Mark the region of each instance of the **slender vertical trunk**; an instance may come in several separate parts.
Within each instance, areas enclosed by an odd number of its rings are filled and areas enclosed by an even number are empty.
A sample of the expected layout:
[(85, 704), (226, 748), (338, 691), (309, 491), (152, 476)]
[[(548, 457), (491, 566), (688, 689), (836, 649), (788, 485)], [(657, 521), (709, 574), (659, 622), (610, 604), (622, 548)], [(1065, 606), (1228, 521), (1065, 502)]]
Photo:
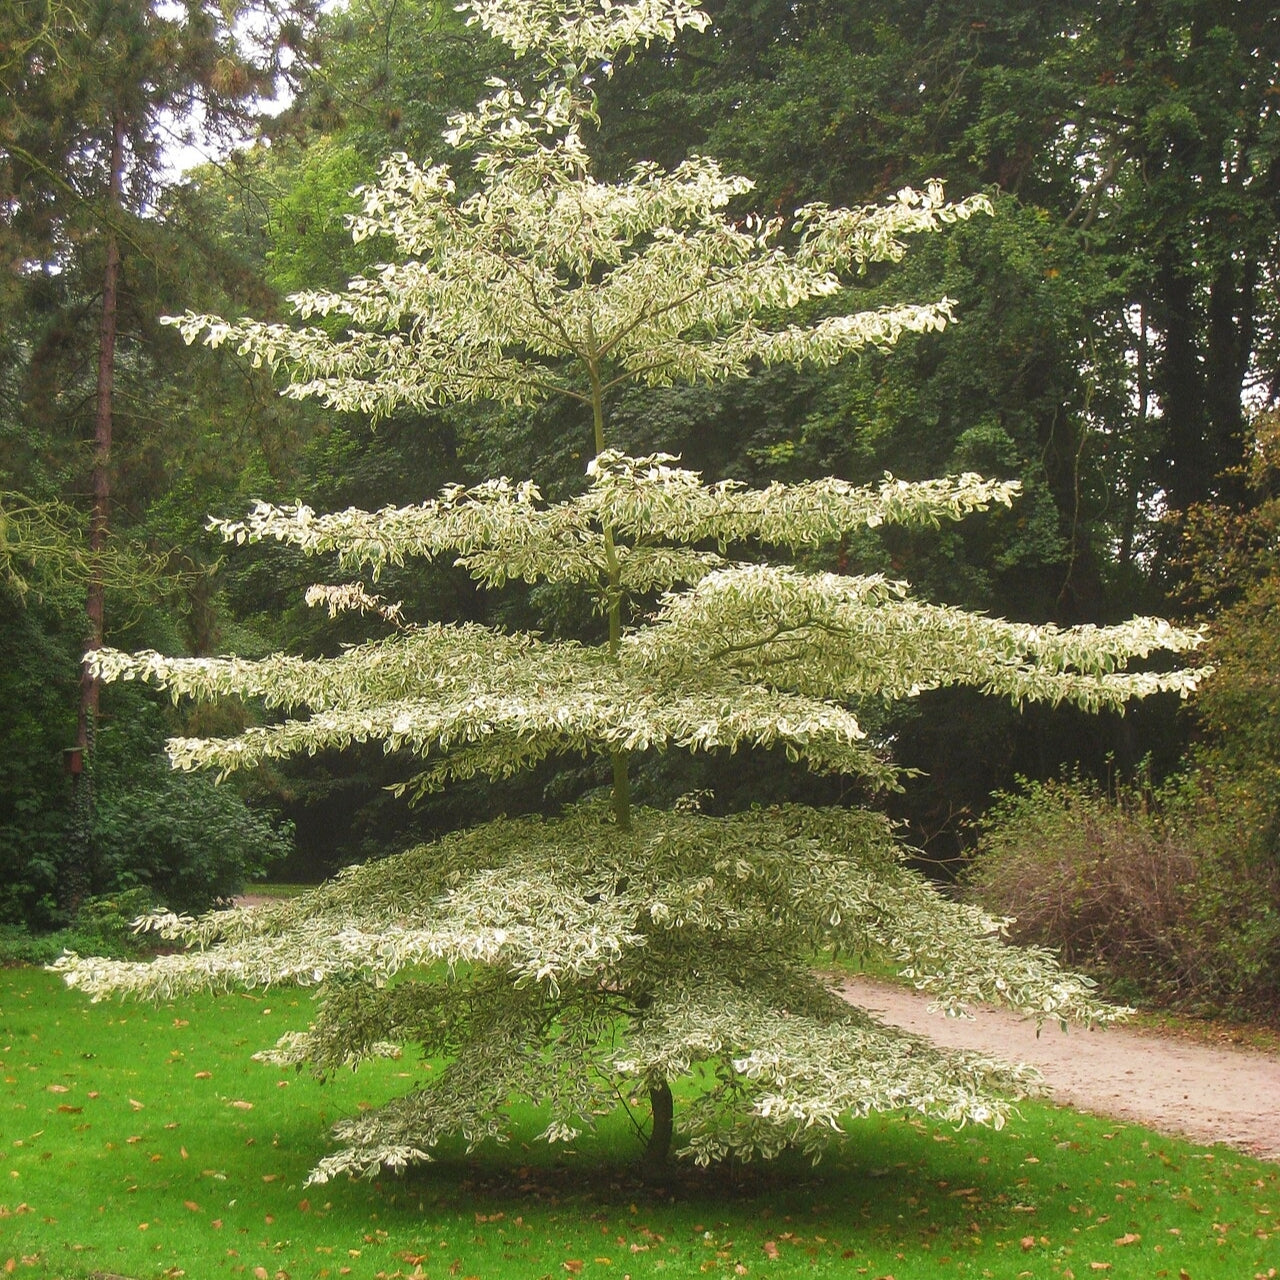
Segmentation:
[(1118, 564), (1126, 574), (1133, 561), (1139, 502), (1141, 497), (1140, 468), (1145, 467), (1147, 433), (1149, 420), (1150, 388), (1147, 305), (1144, 301), (1138, 305), (1138, 330), (1136, 354), (1136, 417), (1134, 429), (1135, 456), (1129, 467), (1118, 554)]
[[(104, 584), (101, 563), (109, 526), (111, 481), (110, 470), (113, 424), (112, 417), (117, 328), (120, 259), (117, 222), (123, 203), (124, 129), (123, 118), (115, 116), (111, 146), (96, 390), (92, 482), (92, 505), (89, 529), (89, 578), (86, 597), (86, 650), (91, 651), (101, 648), (104, 634)], [(73, 908), (93, 881), (90, 828), (93, 804), (93, 761), (101, 684), (86, 662), (82, 665), (76, 746), (80, 749), (83, 771), (77, 776), (74, 817), (77, 864), (71, 870), (69, 890)]]
[(666, 1172), (673, 1134), (674, 1102), (669, 1085), (663, 1078), (650, 1083), (649, 1092), (652, 1114), (652, 1124), (643, 1159), (643, 1174), (647, 1181), (659, 1180)]
[[(609, 632), (609, 655), (616, 661), (620, 653), (621, 637), (621, 609), (620, 568), (611, 527), (606, 525), (603, 529), (608, 585), (607, 613)], [(631, 824), (630, 786), (626, 751), (613, 749), (610, 753), (613, 779), (612, 800), (616, 825), (623, 830), (630, 830)], [(588, 365), (592, 389), (594, 446), (597, 456), (606, 448), (604, 429), (603, 392), (598, 368), (592, 359)]]

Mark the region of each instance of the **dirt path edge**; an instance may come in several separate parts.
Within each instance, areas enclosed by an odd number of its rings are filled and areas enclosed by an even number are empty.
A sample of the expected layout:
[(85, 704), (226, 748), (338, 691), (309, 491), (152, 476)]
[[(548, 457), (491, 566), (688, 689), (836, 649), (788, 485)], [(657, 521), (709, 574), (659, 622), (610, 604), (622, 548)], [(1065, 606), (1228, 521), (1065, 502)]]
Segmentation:
[(1161, 1132), (1181, 1135), (1203, 1144), (1223, 1143), (1262, 1159), (1280, 1160), (1280, 1058), (1256, 1051), (1202, 1045), (1119, 1026), (1089, 1029), (1074, 1027), (1065, 1033), (1055, 1024), (1046, 1024), (1037, 1037), (1035, 1024), (999, 1008), (975, 1006), (972, 1018), (959, 1019), (928, 1011), (929, 998), (901, 985), (861, 976), (842, 977), (837, 985), (843, 996), (888, 1024), (921, 1034), (941, 1046), (983, 1051), (1007, 1060), (1032, 1064), (1040, 1071), (1054, 1100), (1094, 1114), (1137, 1123)]

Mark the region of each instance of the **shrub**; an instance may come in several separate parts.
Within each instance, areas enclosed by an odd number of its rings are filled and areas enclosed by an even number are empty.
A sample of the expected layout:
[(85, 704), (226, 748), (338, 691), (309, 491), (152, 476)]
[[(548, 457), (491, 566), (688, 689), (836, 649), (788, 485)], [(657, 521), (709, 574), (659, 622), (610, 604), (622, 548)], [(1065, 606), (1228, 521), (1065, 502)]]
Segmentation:
[(292, 827), (248, 806), (234, 787), (217, 785), (208, 777), (172, 773), (162, 757), (156, 757), (119, 788), (101, 789), (93, 829), (101, 883), (118, 892), (140, 887), (153, 900), (176, 912), (199, 912), (237, 894), (247, 881), (260, 877), (270, 864), (288, 855), (292, 847)]
[(134, 933), (133, 922), (154, 908), (155, 900), (147, 889), (137, 888), (118, 893), (89, 897), (82, 903), (72, 926), (50, 932), (33, 933), (23, 924), (0, 924), (0, 966), (52, 964), (65, 950), (82, 954), (102, 954), (121, 959), (136, 959), (155, 952), (154, 935)]
[(964, 881), (967, 895), (992, 912), (1015, 917), (1010, 938), (1057, 949), (1065, 961), (1090, 971), (1114, 996), (1142, 998), (1192, 1011), (1273, 1017), (1280, 1011), (1280, 876), (1239, 837), (1225, 795), (1213, 789), (1211, 776), (1202, 771), (1158, 792), (1123, 784), (1107, 795), (1096, 783), (1078, 777), (1023, 784), (1019, 792), (1000, 795), (982, 823), (980, 841)]
[(1185, 989), (1190, 977), (1183, 972), (1178, 936), (1186, 915), (1185, 888), (1195, 880), (1195, 854), (1139, 794), (1126, 790), (1111, 799), (1093, 782), (1074, 778), (1040, 783), (1024, 783), (1020, 793), (1000, 795), (984, 821), (978, 851), (966, 879), (971, 896), (996, 913), (1017, 917), (1010, 934), (1018, 941), (1054, 947), (1070, 963), (1108, 977), (1133, 983), (1142, 991), (1176, 995)]

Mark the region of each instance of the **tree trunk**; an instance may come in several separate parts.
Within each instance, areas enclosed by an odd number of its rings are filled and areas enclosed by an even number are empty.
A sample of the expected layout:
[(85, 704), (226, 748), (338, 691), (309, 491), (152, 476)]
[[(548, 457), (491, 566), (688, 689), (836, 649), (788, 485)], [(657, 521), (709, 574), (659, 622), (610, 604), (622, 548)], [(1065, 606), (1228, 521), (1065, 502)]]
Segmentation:
[(643, 1159), (643, 1174), (646, 1181), (658, 1181), (665, 1177), (673, 1134), (673, 1123), (674, 1107), (672, 1094), (668, 1082), (659, 1078), (648, 1086), (652, 1112), (652, 1124)]
[[(105, 233), (105, 249), (96, 390), (92, 482), (92, 505), (89, 529), (89, 577), (86, 595), (86, 651), (100, 649), (104, 638), (104, 584), (101, 561), (109, 526), (111, 485), (110, 467), (113, 429), (113, 398), (117, 327), (120, 256), (116, 222), (123, 205), (124, 121), (117, 113), (113, 126)], [(85, 661), (82, 666), (76, 744), (81, 753), (82, 772), (75, 777), (76, 794), (73, 812), (73, 852), (67, 880), (68, 907), (73, 911), (95, 882), (91, 833), (93, 809), (93, 762), (101, 685)]]

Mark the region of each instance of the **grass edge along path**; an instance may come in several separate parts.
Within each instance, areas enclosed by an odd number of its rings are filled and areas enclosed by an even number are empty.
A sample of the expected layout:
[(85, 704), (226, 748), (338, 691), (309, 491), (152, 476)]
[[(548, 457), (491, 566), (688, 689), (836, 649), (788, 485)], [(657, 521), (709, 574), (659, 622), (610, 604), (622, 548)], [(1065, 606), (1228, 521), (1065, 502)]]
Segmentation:
[(519, 1143), (463, 1161), (456, 1152), (410, 1177), (304, 1188), (307, 1169), (328, 1149), (330, 1121), (401, 1090), (431, 1067), (405, 1059), (321, 1083), (251, 1062), (250, 1054), (306, 1019), (307, 993), (289, 989), (150, 1005), (88, 1003), (41, 970), (0, 970), (0, 1271), (37, 1279), (79, 1280), (93, 1275), (291, 1280), (313, 1277), (539, 1280), (543, 1277), (830, 1276), (907, 1280), (937, 1276), (1175, 1278), (1276, 1278), (1280, 1257), (1280, 1169), (1221, 1148), (1208, 1149), (1042, 1104), (1027, 1104), (1004, 1133), (933, 1126), (916, 1119), (872, 1119), (855, 1125), (851, 1138), (817, 1168), (791, 1161), (752, 1170), (684, 1173), (667, 1193), (647, 1192), (631, 1178), (636, 1141), (622, 1119), (566, 1150)]

